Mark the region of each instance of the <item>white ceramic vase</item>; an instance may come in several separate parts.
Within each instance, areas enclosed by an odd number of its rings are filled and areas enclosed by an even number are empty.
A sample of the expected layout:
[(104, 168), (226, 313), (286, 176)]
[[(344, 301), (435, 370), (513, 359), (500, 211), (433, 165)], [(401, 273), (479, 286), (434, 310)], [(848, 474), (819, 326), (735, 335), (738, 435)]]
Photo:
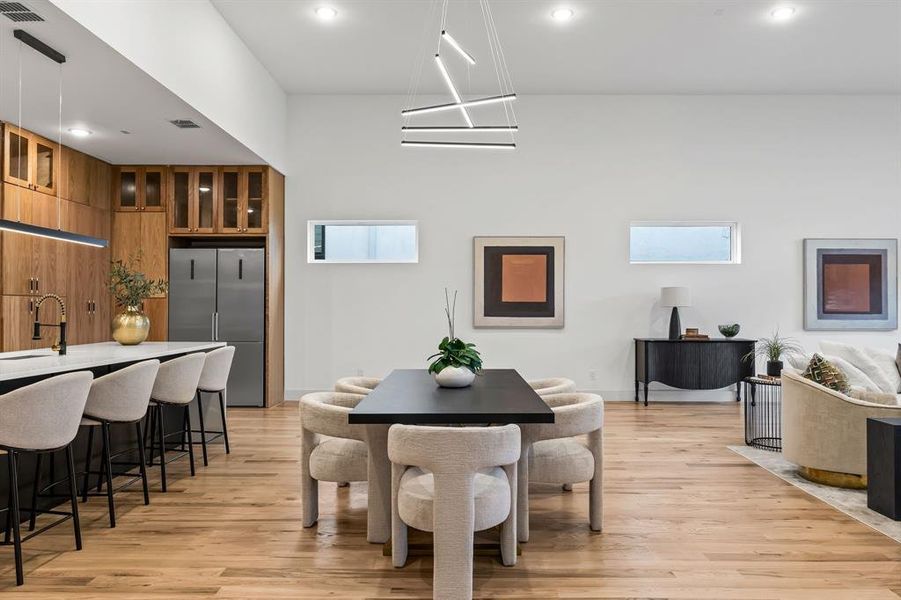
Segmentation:
[(449, 388), (459, 388), (471, 385), (476, 375), (469, 369), (461, 367), (449, 367), (444, 368), (438, 373), (433, 375), (435, 380), (439, 386)]

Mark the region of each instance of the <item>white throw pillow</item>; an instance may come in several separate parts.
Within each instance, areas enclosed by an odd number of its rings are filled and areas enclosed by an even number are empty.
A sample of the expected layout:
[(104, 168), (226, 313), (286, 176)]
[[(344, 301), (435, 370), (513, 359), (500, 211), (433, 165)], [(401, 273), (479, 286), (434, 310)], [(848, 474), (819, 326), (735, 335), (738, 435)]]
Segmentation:
[(881, 392), (881, 389), (862, 371), (848, 361), (841, 357), (829, 355), (823, 355), (823, 357), (841, 371), (846, 377), (851, 388), (859, 388), (866, 392)]
[(898, 389), (886, 375), (881, 367), (861, 349), (849, 344), (827, 341), (822, 341), (819, 346), (825, 355), (829, 355), (843, 359), (864, 373), (876, 387), (876, 391), (880, 391), (888, 393), (897, 393)]
[(812, 359), (812, 354), (793, 354), (786, 357), (787, 361), (793, 369), (799, 372), (803, 372), (807, 367)]
[(901, 392), (901, 373), (899, 373), (895, 354), (887, 351), (873, 348), (864, 348), (865, 354), (873, 360), (880, 368), (892, 386), (891, 393), (896, 394)]

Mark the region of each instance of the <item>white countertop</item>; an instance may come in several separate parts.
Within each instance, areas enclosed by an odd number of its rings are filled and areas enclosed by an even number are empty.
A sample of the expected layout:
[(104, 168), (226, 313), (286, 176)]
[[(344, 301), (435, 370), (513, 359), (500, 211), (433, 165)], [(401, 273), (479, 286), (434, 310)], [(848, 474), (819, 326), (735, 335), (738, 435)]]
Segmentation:
[[(225, 346), (226, 342), (146, 342), (133, 346), (124, 346), (114, 342), (108, 342), (68, 346), (66, 355), (61, 356), (49, 349), (31, 350), (0, 353), (0, 381), (5, 381), (44, 375), (48, 375), (115, 364), (126, 363), (192, 352), (206, 351)], [(29, 358), (9, 359), (28, 355)]]

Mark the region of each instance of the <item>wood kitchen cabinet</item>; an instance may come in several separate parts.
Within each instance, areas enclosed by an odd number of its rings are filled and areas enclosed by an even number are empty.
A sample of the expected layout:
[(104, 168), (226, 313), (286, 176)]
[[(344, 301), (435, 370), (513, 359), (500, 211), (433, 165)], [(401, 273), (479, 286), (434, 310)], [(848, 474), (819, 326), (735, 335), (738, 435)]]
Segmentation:
[(121, 166), (115, 168), (114, 183), (114, 210), (119, 211), (139, 211), (162, 212), (166, 211), (166, 190), (168, 178), (165, 167), (157, 166)]
[[(2, 266), (2, 294), (35, 295), (46, 293), (66, 294), (65, 259), (65, 249), (69, 243), (18, 233), (4, 232), (0, 234), (3, 257)], [(4, 183), (3, 188), (3, 214), (4, 218), (46, 227), (68, 229), (67, 203), (47, 194)]]
[[(110, 339), (110, 307), (111, 299), (108, 289), (108, 282), (110, 255), (110, 248), (98, 248), (76, 244), (66, 244), (68, 291), (67, 317), (69, 321), (69, 343), (91, 343)], [(69, 230), (86, 235), (108, 239), (110, 235), (109, 212), (72, 202), (68, 206)]]
[(217, 227), (219, 198), (219, 167), (172, 167), (170, 175), (169, 233), (174, 234), (203, 234), (214, 233)]
[(112, 168), (109, 164), (83, 153), (67, 147), (61, 147), (61, 153), (60, 194), (62, 198), (101, 209), (110, 210), (110, 192)]
[(218, 218), (217, 232), (228, 234), (265, 234), (267, 230), (266, 226), (268, 221), (266, 195), (266, 169), (262, 167), (222, 167), (220, 173), (220, 204), (218, 208)]
[(57, 194), (58, 172), (60, 165), (60, 154), (59, 145), (33, 133), (8, 124), (4, 126), (3, 167), (4, 182), (53, 195)]

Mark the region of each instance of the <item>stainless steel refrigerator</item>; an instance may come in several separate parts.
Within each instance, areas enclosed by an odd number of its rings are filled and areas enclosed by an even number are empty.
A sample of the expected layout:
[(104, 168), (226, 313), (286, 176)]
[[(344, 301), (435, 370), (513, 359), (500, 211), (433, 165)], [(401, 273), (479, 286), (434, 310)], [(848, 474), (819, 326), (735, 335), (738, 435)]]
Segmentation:
[(227, 248), (172, 248), (169, 255), (169, 341), (223, 341), (237, 348), (226, 391), (227, 404), (231, 406), (263, 406), (264, 393), (265, 301), (265, 258), (263, 249)]

